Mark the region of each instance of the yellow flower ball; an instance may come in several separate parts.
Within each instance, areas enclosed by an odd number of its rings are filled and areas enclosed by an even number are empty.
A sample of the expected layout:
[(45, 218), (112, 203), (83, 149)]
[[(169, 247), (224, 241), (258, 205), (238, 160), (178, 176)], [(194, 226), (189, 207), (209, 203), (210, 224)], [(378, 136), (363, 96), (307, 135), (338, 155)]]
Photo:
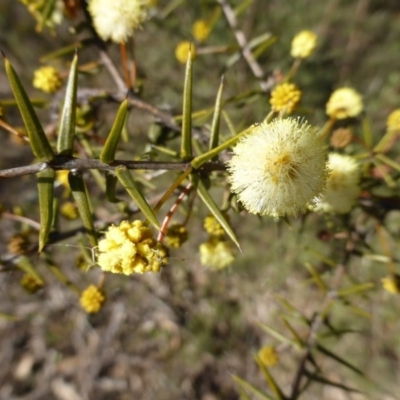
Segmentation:
[(301, 92), (295, 84), (289, 83), (284, 83), (279, 85), (272, 91), (271, 96), (270, 103), (274, 111), (282, 111), (288, 114), (292, 113), (295, 109), (300, 101), (301, 97)]
[(317, 42), (317, 35), (313, 32), (309, 30), (303, 30), (294, 37), (291, 44), (291, 56), (295, 58), (306, 58), (310, 56), (316, 48)]
[(100, 289), (94, 285), (89, 285), (82, 293), (80, 299), (80, 306), (84, 309), (86, 313), (95, 313), (99, 312), (103, 305), (106, 299), (104, 294), (101, 289)]
[(225, 235), (225, 231), (223, 228), (213, 215), (209, 215), (211, 216), (207, 216), (204, 220), (203, 226), (206, 232), (213, 236), (220, 237)]
[(396, 109), (388, 116), (387, 123), (387, 129), (391, 131), (400, 131), (400, 109)]
[(192, 62), (196, 57), (196, 48), (194, 44), (188, 41), (183, 41), (179, 43), (175, 49), (175, 55), (177, 60), (181, 63), (186, 64), (188, 56), (190, 51), (191, 58)]
[(135, 30), (137, 30), (146, 19), (148, 10), (151, 4), (148, 0), (89, 0), (88, 9), (92, 17), (94, 27), (99, 36), (104, 40), (110, 40), (116, 43), (125, 43), (129, 37), (133, 35)]
[(392, 294), (399, 294), (400, 292), (400, 275), (396, 274), (392, 275), (381, 279), (381, 280), (383, 287), (385, 290)]
[(317, 130), (304, 121), (292, 118), (277, 119), (269, 123), (264, 122), (254, 126), (252, 130), (240, 140), (233, 150), (233, 157), (227, 164), (230, 175), (231, 191), (237, 194), (238, 199), (249, 212), (262, 215), (269, 215), (274, 217), (295, 215), (299, 212), (305, 212), (310, 204), (314, 204), (324, 189), (327, 175), (326, 162), (327, 156), (326, 147), (322, 138), (317, 135)]
[(278, 363), (279, 359), (279, 357), (273, 346), (264, 346), (258, 351), (258, 356), (261, 361), (265, 366), (270, 367), (274, 366)]
[(362, 112), (363, 108), (363, 104), (361, 95), (353, 89), (348, 87), (346, 87), (335, 90), (330, 97), (326, 106), (326, 114), (332, 118), (343, 119), (351, 117), (356, 117)]
[(198, 20), (193, 24), (192, 31), (193, 37), (197, 40), (201, 42), (207, 39), (211, 31), (211, 27), (207, 21), (203, 20)]
[(34, 72), (33, 86), (38, 89), (43, 91), (47, 93), (53, 93), (57, 91), (62, 85), (62, 80), (59, 73), (57, 69), (51, 66), (45, 66), (38, 69)]
[(233, 253), (233, 249), (231, 243), (218, 237), (211, 236), (206, 242), (201, 244), (199, 249), (200, 251), (200, 256), (201, 264), (210, 268), (214, 270), (221, 270), (232, 264), (235, 258)]
[(329, 176), (327, 181), (326, 190), (319, 201), (316, 206), (316, 210), (330, 213), (339, 214), (348, 213), (352, 208), (361, 190), (360, 185), (360, 169), (356, 160), (351, 156), (334, 153), (330, 153), (328, 161)]

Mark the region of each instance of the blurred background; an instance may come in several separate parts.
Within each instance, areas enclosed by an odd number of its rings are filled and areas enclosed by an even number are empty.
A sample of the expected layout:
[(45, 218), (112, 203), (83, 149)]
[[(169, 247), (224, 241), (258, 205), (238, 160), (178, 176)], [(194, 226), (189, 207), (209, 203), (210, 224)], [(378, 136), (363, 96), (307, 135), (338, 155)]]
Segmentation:
[[(241, 213), (230, 215), (232, 225), (239, 239), (243, 253), (236, 252), (234, 263), (224, 271), (213, 271), (200, 264), (199, 246), (207, 237), (201, 224), (208, 211), (197, 201), (188, 228), (191, 236), (182, 248), (172, 252), (170, 263), (160, 274), (129, 277), (107, 276), (104, 288), (107, 294), (107, 303), (97, 315), (88, 315), (79, 307), (79, 296), (51, 272), (49, 264), (55, 265), (81, 290), (100, 279), (96, 267), (86, 273), (79, 269), (79, 240), (73, 236), (49, 246), (51, 264), (32, 253), (29, 261), (45, 276), (46, 286), (31, 296), (20, 286), (21, 270), (8, 267), (10, 238), (21, 230), (21, 224), (6, 218), (0, 220), (2, 274), (0, 278), (0, 362), (0, 399), (123, 400), (127, 399), (160, 400), (180, 399), (223, 400), (240, 399), (240, 391), (232, 376), (236, 375), (267, 392), (268, 385), (253, 358), (264, 345), (273, 346), (279, 354), (279, 363), (270, 369), (283, 390), (290, 391), (302, 355), (265, 332), (259, 324), (268, 325), (290, 337), (281, 318), (285, 310), (280, 299), (287, 300), (310, 318), (318, 311), (323, 295), (310, 278), (304, 263), (312, 263), (322, 275), (330, 270), (329, 263), (340, 263), (344, 243), (324, 235), (332, 222), (315, 214), (285, 222)], [(375, 142), (384, 134), (387, 115), (400, 105), (400, 3), (396, 0), (345, 0), (283, 2), (275, 0), (252, 0), (238, 17), (241, 28), (248, 39), (268, 32), (275, 42), (257, 57), (267, 76), (278, 77), (288, 72), (293, 62), (290, 56), (290, 44), (295, 34), (308, 28), (319, 34), (317, 51), (302, 64), (294, 80), (304, 92), (299, 115), (321, 127), (326, 120), (325, 105), (333, 89), (350, 85), (363, 95), (366, 119), (351, 122), (356, 136), (367, 123)], [(339, 340), (329, 335), (322, 339), (327, 347), (365, 372), (367, 379), (328, 358), (322, 362), (326, 377), (343, 385), (357, 388), (363, 393), (347, 393), (340, 388), (316, 383), (309, 387), (303, 399), (395, 399), (400, 377), (399, 299), (381, 290), (379, 279), (387, 274), (382, 265), (370, 259), (353, 257), (348, 265), (349, 274), (361, 282), (375, 282), (375, 288), (354, 302), (365, 314), (350, 312), (345, 305), (336, 307), (330, 322), (338, 329), (352, 331)], [(213, 1), (175, 1), (159, 0), (152, 17), (135, 36), (135, 50), (141, 99), (176, 116), (181, 112), (185, 66), (175, 59), (175, 48), (182, 40), (192, 40), (192, 26), (196, 20), (210, 17), (219, 6)], [(263, 119), (270, 109), (268, 96), (260, 95), (258, 83), (243, 60), (231, 61), (237, 50), (235, 38), (222, 13), (206, 41), (198, 44), (198, 54), (194, 64), (193, 111), (203, 110), (213, 106), (221, 75), (225, 75), (224, 98), (234, 99), (224, 107), (237, 131)], [(51, 30), (36, 31), (37, 23), (23, 3), (16, 0), (1, 0), (0, 5), (0, 46), (17, 71), (31, 98), (35, 100), (40, 118), (47, 127), (54, 123), (53, 107), (60, 99), (43, 93), (32, 87), (33, 72), (42, 65), (41, 58), (84, 37), (83, 16), (79, 14)], [(0, 202), (4, 210), (38, 220), (36, 180), (33, 176), (0, 180)], [(149, 150), (149, 134), (154, 118), (149, 114), (133, 109), (129, 118), (129, 141), (120, 151), (119, 158), (137, 159)], [(100, 61), (96, 49), (88, 47), (79, 52), (79, 64), (91, 67), (79, 76), (79, 87), (115, 90), (115, 84), (104, 69), (89, 66)], [(31, 150), (0, 129), (0, 169), (33, 163)], [(118, 220), (122, 211), (109, 205), (91, 176), (87, 182), (98, 218)], [(117, 109), (117, 104), (98, 101), (93, 111), (94, 124), (101, 135), (106, 136)], [(22, 125), (18, 110), (7, 102), (13, 98), (4, 70), (0, 66), (0, 101), (12, 126)], [(390, 230), (393, 256), (397, 255), (400, 213), (392, 210), (381, 223)], [(171, 173), (154, 178), (152, 196), (159, 197), (173, 180)], [(365, 229), (371, 252), (382, 253), (382, 244), (367, 220)], [(72, 53), (50, 62), (67, 75)], [(117, 67), (121, 68), (118, 46), (110, 44), (108, 50)], [(61, 231), (78, 228), (81, 222), (61, 220)], [(216, 187), (211, 193), (219, 205), (222, 200), (222, 188)], [(229, 127), (225, 119), (221, 127), (222, 140), (230, 136)], [(200, 127), (205, 123), (200, 117), (193, 122)], [(64, 194), (61, 184), (57, 189), (61, 200)], [(230, 0), (233, 8), (243, 3)], [(344, 229), (346, 220), (335, 224)], [(307, 329), (301, 326), (298, 332), (306, 334)]]

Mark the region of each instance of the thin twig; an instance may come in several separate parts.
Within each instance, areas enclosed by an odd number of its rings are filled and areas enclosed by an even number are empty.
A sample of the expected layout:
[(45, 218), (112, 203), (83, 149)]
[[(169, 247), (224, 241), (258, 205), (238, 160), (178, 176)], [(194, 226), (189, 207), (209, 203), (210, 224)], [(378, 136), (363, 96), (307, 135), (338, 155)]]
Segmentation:
[[(110, 164), (106, 164), (97, 159), (80, 159), (57, 156), (54, 160), (48, 163), (39, 163), (31, 165), (0, 170), (0, 179), (17, 177), (34, 174), (49, 168), (56, 170), (70, 170), (83, 171), (93, 169), (104, 171), (112, 171), (119, 166), (125, 166), (129, 169), (134, 170), (164, 170), (185, 171), (192, 165), (188, 162), (168, 162), (146, 161), (139, 161), (117, 160)], [(199, 170), (208, 172), (215, 171), (223, 171), (226, 169), (224, 165), (217, 162), (210, 162), (203, 165)]]
[(254, 57), (252, 53), (247, 40), (243, 31), (239, 27), (237, 19), (233, 10), (229, 4), (227, 0), (217, 0), (221, 6), (227, 21), (234, 34), (237, 41), (241, 49), (243, 57), (247, 63), (253, 74), (259, 80), (259, 84), (261, 88), (264, 92), (269, 92), (271, 88), (274, 84), (274, 80), (265, 80), (265, 75), (260, 65)]

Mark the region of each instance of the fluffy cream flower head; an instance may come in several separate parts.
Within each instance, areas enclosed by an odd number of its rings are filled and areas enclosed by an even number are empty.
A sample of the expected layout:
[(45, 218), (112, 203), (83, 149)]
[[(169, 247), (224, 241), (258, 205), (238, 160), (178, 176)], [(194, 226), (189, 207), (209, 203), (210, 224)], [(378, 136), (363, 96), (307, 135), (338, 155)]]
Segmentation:
[(291, 56), (295, 58), (306, 58), (310, 56), (313, 52), (316, 47), (317, 43), (317, 36), (313, 31), (305, 30), (300, 32), (296, 35), (292, 41), (291, 46)]
[(275, 216), (294, 215), (300, 212), (305, 212), (308, 206), (315, 203), (318, 197), (324, 188), (327, 175), (326, 161), (327, 157), (326, 148), (322, 138), (316, 134), (316, 130), (306, 122), (293, 118), (277, 119), (270, 123), (263, 123), (254, 126), (253, 130), (239, 142), (233, 150), (234, 154), (232, 158), (228, 163), (232, 191), (237, 194), (239, 200), (250, 213)]
[(99, 36), (104, 40), (110, 39), (114, 42), (119, 43), (125, 43), (129, 37), (133, 35), (135, 29), (140, 27), (147, 17), (147, 11), (150, 5), (149, 0), (90, 0), (88, 9), (92, 17), (94, 26)]
[(329, 154), (328, 166), (330, 173), (328, 178), (326, 191), (319, 202), (316, 207), (317, 210), (332, 213), (342, 214), (350, 211), (356, 200), (360, 192), (360, 187), (359, 183), (360, 179), (360, 170), (357, 161), (351, 156), (334, 153)]
[(348, 87), (344, 87), (336, 90), (332, 93), (326, 106), (326, 113), (331, 117), (339, 119), (343, 119), (351, 117), (356, 117), (362, 112), (363, 108), (362, 97), (358, 92), (353, 89)]

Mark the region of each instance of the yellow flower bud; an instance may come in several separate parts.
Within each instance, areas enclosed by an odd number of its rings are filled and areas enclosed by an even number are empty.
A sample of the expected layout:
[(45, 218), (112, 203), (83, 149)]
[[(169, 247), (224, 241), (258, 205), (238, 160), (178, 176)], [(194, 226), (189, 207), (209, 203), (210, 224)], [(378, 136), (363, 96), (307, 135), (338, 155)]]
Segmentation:
[(103, 305), (105, 301), (105, 296), (101, 289), (100, 289), (94, 285), (89, 285), (82, 293), (80, 299), (80, 306), (84, 309), (86, 313), (95, 313), (99, 312)]
[(282, 111), (288, 114), (292, 113), (295, 109), (300, 101), (301, 97), (301, 92), (295, 84), (288, 83), (284, 83), (279, 85), (272, 91), (271, 96), (270, 103), (274, 111)]
[(192, 31), (193, 37), (197, 40), (201, 42), (207, 39), (211, 31), (211, 27), (207, 21), (203, 20), (198, 20), (193, 24)]
[(261, 361), (265, 366), (270, 367), (274, 366), (278, 363), (279, 359), (279, 357), (273, 346), (264, 346), (258, 351), (258, 356)]
[(57, 91), (62, 85), (62, 80), (58, 70), (51, 66), (45, 66), (36, 70), (34, 74), (33, 85), (34, 87), (47, 93), (53, 93)]
[(396, 274), (381, 279), (382, 284), (384, 289), (390, 293), (393, 294), (399, 294), (400, 292), (400, 275)]
[(74, 220), (78, 218), (79, 216), (79, 214), (76, 206), (75, 203), (71, 202), (67, 202), (63, 204), (62, 204), (60, 208), (60, 212), (63, 217), (70, 220)]
[(291, 48), (291, 56), (295, 58), (306, 58), (310, 56), (316, 48), (317, 42), (317, 35), (313, 32), (308, 30), (304, 30), (297, 34), (292, 41)]
[(388, 116), (387, 123), (387, 129), (391, 131), (400, 131), (400, 109), (396, 109)]
[(353, 89), (348, 87), (344, 87), (336, 90), (333, 92), (326, 105), (326, 111), (327, 115), (333, 118), (342, 119), (352, 117), (356, 117), (362, 112), (363, 108), (362, 98), (360, 94)]
[(175, 49), (175, 55), (177, 60), (181, 63), (185, 64), (187, 61), (188, 55), (190, 50), (190, 52), (192, 62), (196, 57), (196, 48), (194, 44), (188, 41), (183, 41), (179, 43)]

